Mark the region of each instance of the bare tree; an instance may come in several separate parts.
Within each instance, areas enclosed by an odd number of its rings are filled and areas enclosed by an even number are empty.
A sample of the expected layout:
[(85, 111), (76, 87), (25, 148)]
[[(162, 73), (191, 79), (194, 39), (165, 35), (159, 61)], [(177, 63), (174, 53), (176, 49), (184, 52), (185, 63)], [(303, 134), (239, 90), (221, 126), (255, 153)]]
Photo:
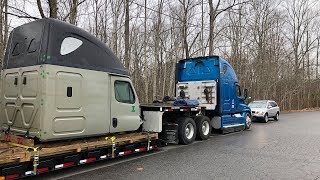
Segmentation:
[(7, 43), (8, 37), (8, 26), (9, 28), (8, 21), (8, 1), (6, 0), (0, 0), (0, 8), (1, 12), (5, 12), (0, 14), (0, 52), (1, 70), (3, 67), (3, 62), (4, 64), (3, 58), (4, 60), (4, 54)]
[(160, 35), (162, 28), (162, 14), (163, 4), (163, 0), (158, 0), (158, 7), (156, 20), (154, 26), (155, 30), (154, 37), (154, 49), (155, 65), (153, 71), (153, 86), (152, 90), (153, 94), (152, 98), (157, 98), (158, 96), (158, 85), (159, 85), (158, 81), (159, 77), (158, 76), (160, 71), (160, 67), (157, 66), (161, 64), (160, 61), (160, 45), (161, 47), (160, 40)]
[(214, 53), (214, 44), (215, 34), (214, 36), (215, 30), (215, 23), (219, 15), (228, 10), (231, 9), (236, 6), (245, 3), (247, 3), (247, 1), (243, 2), (238, 2), (235, 0), (233, 0), (231, 4), (224, 7), (223, 6), (221, 2), (221, 0), (218, 0), (216, 4), (214, 6), (213, 1), (214, 0), (209, 0), (209, 21), (210, 25), (209, 32), (209, 55), (213, 55)]
[(70, 11), (69, 22), (72, 24), (76, 24), (76, 21), (78, 9), (78, 0), (69, 0), (70, 7)]
[(118, 43), (119, 45), (118, 39), (119, 29), (119, 25), (121, 22), (119, 24), (120, 13), (121, 15), (121, 9), (123, 2), (123, 0), (118, 0), (120, 1), (111, 1), (111, 8), (113, 19), (112, 42), (112, 48), (115, 53), (115, 54), (119, 55), (118, 50)]
[(57, 18), (58, 7), (58, 3), (57, 0), (50, 0), (48, 1), (50, 16), (48, 17), (53, 18)]
[(129, 42), (130, 44), (129, 39), (129, 20), (130, 22), (129, 15), (129, 0), (125, 0), (125, 33), (124, 31), (125, 37), (125, 42), (124, 40), (125, 46), (125, 58), (124, 56), (125, 67), (129, 69), (130, 67), (130, 57), (129, 57), (130, 55)]

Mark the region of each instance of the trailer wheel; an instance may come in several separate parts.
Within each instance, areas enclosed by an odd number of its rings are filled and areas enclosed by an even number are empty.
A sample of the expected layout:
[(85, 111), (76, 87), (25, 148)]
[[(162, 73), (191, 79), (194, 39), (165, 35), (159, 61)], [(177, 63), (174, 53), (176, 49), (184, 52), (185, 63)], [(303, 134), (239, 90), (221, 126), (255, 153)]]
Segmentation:
[(184, 144), (184, 145), (192, 143), (195, 139), (196, 135), (196, 125), (193, 119), (188, 117), (181, 117), (183, 118), (179, 118), (178, 122), (179, 122), (178, 128), (178, 132), (179, 142), (180, 144)]
[(205, 140), (209, 138), (210, 134), (210, 130), (211, 128), (210, 123), (210, 119), (206, 116), (199, 116), (195, 118), (196, 128), (197, 126), (197, 131), (196, 138), (200, 140)]

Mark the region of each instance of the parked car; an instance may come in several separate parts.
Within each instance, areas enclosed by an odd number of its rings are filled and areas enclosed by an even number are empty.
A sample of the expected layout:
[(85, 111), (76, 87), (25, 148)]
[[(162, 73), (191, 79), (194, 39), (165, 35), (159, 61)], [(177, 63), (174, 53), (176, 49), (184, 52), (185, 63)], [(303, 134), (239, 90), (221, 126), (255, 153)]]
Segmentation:
[(274, 118), (275, 121), (279, 120), (280, 109), (276, 102), (272, 100), (259, 100), (257, 101), (253, 101), (249, 103), (249, 107), (251, 108), (252, 114), (253, 119), (261, 119), (266, 123), (268, 122), (269, 118)]

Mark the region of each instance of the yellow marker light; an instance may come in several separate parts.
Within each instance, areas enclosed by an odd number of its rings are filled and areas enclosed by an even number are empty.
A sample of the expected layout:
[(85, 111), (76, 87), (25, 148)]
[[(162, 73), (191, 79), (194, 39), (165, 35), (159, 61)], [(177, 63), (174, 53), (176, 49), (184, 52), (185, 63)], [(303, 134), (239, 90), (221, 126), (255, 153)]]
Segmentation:
[(114, 142), (116, 138), (115, 136), (112, 136), (111, 139), (112, 142)]

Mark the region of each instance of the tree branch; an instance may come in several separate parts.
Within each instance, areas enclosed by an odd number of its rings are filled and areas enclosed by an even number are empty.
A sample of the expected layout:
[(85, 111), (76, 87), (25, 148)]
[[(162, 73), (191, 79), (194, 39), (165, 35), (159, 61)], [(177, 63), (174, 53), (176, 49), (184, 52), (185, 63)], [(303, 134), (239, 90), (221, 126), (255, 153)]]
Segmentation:
[[(69, 11), (63, 19), (63, 21), (67, 21), (66, 20), (70, 15), (71, 11)], [(83, 0), (76, 5), (78, 6), (85, 2), (87, 0)]]
[(32, 16), (22, 10), (19, 9), (15, 7), (8, 5), (8, 7), (16, 11), (20, 14), (24, 14), (26, 16)]
[(215, 18), (220, 14), (223, 12), (224, 12), (238, 5), (245, 4), (249, 2), (249, 1), (242, 2), (238, 3), (235, 3), (235, 0), (233, 5), (232, 3), (232, 5), (220, 10), (217, 10), (217, 12), (215, 16)]
[(46, 18), (45, 17), (41, 3), (41, 0), (37, 0), (37, 4), (40, 14), (42, 18)]
[(2, 12), (2, 13), (15, 16), (19, 18), (23, 18), (34, 19), (36, 20), (39, 19), (39, 18), (28, 15), (20, 15), (8, 12)]

